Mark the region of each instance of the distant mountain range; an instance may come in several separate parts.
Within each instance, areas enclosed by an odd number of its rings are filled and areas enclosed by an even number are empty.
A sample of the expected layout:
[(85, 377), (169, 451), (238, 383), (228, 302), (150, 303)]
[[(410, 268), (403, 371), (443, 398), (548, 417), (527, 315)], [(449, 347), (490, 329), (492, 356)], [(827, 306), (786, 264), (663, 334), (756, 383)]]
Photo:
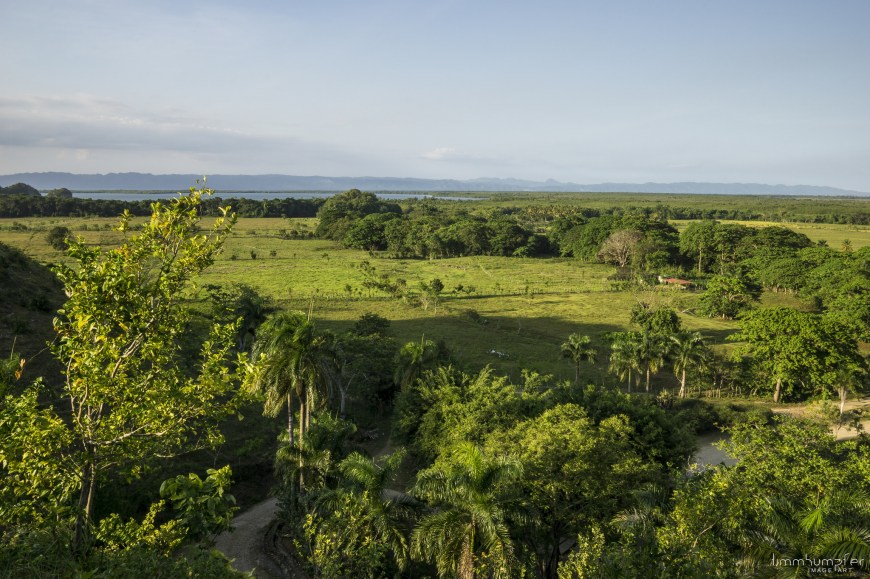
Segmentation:
[[(749, 183), (716, 183), (694, 182), (660, 183), (615, 183), (581, 184), (548, 180), (543, 182), (513, 179), (485, 178), (465, 180), (376, 177), (343, 177), (271, 175), (209, 175), (207, 181), (208, 186), (219, 191), (342, 191), (354, 188), (368, 191), (415, 192), (606, 192), (761, 195), (818, 196), (870, 196), (870, 193), (822, 186), (792, 185), (773, 185)], [(173, 190), (187, 190), (202, 175), (129, 173), (81, 174), (47, 172), (43, 173), (22, 173), (0, 176), (0, 187), (22, 182), (41, 190), (65, 187), (74, 191)]]

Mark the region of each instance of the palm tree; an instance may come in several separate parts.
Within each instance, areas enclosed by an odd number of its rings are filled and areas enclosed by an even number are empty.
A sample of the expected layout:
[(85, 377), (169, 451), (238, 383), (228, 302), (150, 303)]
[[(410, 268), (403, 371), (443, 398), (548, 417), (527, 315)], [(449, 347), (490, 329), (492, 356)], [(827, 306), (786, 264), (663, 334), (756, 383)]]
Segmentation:
[(710, 352), (699, 332), (682, 332), (677, 334), (669, 336), (670, 344), (670, 356), (672, 360), (675, 375), (679, 379), (681, 384), (678, 396), (683, 399), (686, 395), (686, 374), (689, 367), (702, 368), (709, 362)]
[[(807, 558), (832, 560), (837, 559), (848, 561), (853, 559), (866, 561), (870, 556), (870, 532), (865, 525), (855, 521), (866, 521), (870, 511), (870, 497), (865, 490), (860, 489), (797, 500), (782, 496), (765, 499), (766, 508), (753, 527), (743, 533), (740, 538), (745, 556), (744, 562), (751, 571), (760, 571), (763, 576), (777, 576), (794, 577), (811, 576), (807, 567), (791, 565), (791, 561)], [(784, 565), (776, 562), (786, 560)]]
[(575, 384), (579, 384), (581, 364), (585, 361), (592, 363), (595, 362), (597, 351), (591, 344), (591, 340), (590, 336), (573, 333), (568, 338), (561, 346), (562, 357), (570, 359), (575, 364)]
[(237, 333), (237, 346), (240, 351), (247, 351), (250, 342), (256, 338), (256, 333), (258, 328), (274, 310), (267, 299), (256, 293), (253, 289), (243, 286), (234, 313), (241, 320)]
[(638, 353), (640, 336), (637, 332), (620, 332), (612, 335), (610, 362), (609, 371), (617, 375), (620, 380), (626, 379), (628, 386), (628, 392), (631, 392), (632, 371), (641, 372)]
[(444, 467), (434, 467), (419, 473), (414, 493), (428, 501), (436, 509), (420, 521), (412, 536), (412, 553), (434, 561), (440, 576), (454, 576), (464, 579), (472, 579), (475, 575), (478, 558), (486, 557), (492, 566), (493, 577), (509, 577), (515, 564), (514, 551), (507, 525), (508, 516), (518, 504), (512, 490), (512, 485), (522, 474), (521, 464), (512, 458), (503, 457), (491, 458), (485, 455), (480, 448), (465, 442), (454, 449)]
[(276, 452), (275, 471), (280, 477), (285, 485), (289, 485), (292, 491), (294, 481), (302, 474), (306, 484), (306, 491), (316, 490), (335, 483), (338, 477), (338, 464), (347, 454), (346, 449), (349, 439), (357, 430), (356, 426), (351, 422), (336, 418), (325, 411), (315, 415), (311, 428), (307, 433), (303, 443), (291, 445), (284, 439)]
[[(315, 332), (314, 324), (302, 312), (283, 312), (270, 317), (261, 327), (252, 353), (256, 362), (248, 387), (252, 390), (265, 395), (264, 414), (275, 417), (286, 400), (288, 416), (288, 441), (291, 447), (297, 445), (302, 448), (306, 432), (310, 425), (312, 407), (317, 401), (318, 393), (324, 389), (328, 379), (328, 351), (326, 340)], [(292, 406), (294, 394), (298, 400), (299, 414), (298, 441), (294, 437), (294, 415)], [(300, 462), (300, 488), (304, 483)]]
[(650, 375), (656, 373), (664, 366), (667, 350), (666, 343), (663, 335), (647, 331), (643, 331), (640, 336), (636, 353), (638, 365), (644, 370), (646, 377), (646, 392), (650, 391)]
[(371, 527), (363, 531), (380, 543), (389, 547), (400, 567), (404, 569), (410, 559), (407, 537), (408, 523), (417, 511), (420, 505), (414, 498), (387, 487), (394, 482), (395, 476), (405, 456), (404, 450), (400, 449), (387, 456), (378, 464), (375, 460), (356, 452), (349, 455), (340, 463), (339, 468), (347, 483), (335, 491), (325, 493), (318, 501), (318, 506), (333, 510), (344, 497), (351, 496), (360, 504)]
[(421, 337), (420, 342), (407, 342), (396, 355), (395, 364), (394, 381), (399, 390), (405, 390), (416, 381), (425, 369), (431, 369), (436, 366), (440, 356), (438, 344), (431, 340), (426, 340)]

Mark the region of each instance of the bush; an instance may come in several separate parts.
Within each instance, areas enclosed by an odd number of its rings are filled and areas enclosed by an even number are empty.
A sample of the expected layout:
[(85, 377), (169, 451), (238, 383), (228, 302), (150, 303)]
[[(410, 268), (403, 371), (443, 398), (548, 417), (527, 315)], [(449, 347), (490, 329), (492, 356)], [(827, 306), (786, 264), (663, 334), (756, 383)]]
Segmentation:
[(72, 233), (69, 228), (62, 226), (55, 226), (47, 233), (46, 240), (49, 245), (56, 250), (61, 251), (66, 250), (68, 241), (71, 237)]
[(390, 321), (387, 319), (375, 313), (367, 312), (362, 315), (355, 323), (353, 327), (353, 333), (361, 336), (378, 335), (385, 336), (390, 327)]

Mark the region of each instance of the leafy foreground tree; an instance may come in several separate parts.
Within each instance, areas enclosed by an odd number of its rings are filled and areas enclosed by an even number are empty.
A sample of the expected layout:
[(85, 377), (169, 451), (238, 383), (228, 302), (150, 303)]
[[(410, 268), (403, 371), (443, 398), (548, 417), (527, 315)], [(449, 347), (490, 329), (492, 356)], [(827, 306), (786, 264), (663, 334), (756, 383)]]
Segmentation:
[(414, 494), (427, 500), (436, 510), (421, 519), (412, 536), (412, 553), (435, 562), (440, 576), (454, 576), (464, 579), (471, 579), (479, 574), (487, 573), (494, 577), (511, 577), (517, 563), (507, 524), (508, 516), (517, 513), (518, 500), (515, 483), (523, 473), (519, 463), (507, 457), (490, 458), (477, 446), (466, 443), (459, 445), (443, 460), (419, 474)]
[(870, 507), (866, 491), (870, 482), (870, 440), (866, 436), (838, 443), (826, 427), (788, 417), (776, 417), (771, 424), (754, 418), (732, 429), (733, 440), (725, 449), (738, 460), (734, 466), (721, 465), (687, 472), (673, 480), (674, 489), (648, 487), (634, 496), (634, 505), (620, 513), (608, 524), (592, 524), (580, 531), (577, 549), (560, 566), (560, 577), (736, 578), (745, 577), (865, 577), (870, 567), (870, 534), (867, 529)]
[[(212, 264), (235, 220), (225, 209), (209, 230), (200, 233), (198, 213), (203, 195), (211, 191), (193, 188), (167, 204), (153, 203), (151, 220), (119, 247), (107, 250), (71, 240), (68, 252), (74, 264), (58, 266), (57, 273), (69, 297), (54, 324), (58, 337), (50, 348), (63, 365), (65, 379), (57, 406), (66, 410), (60, 415), (54, 406), (40, 407), (39, 402), (49, 395), (36, 384), (20, 396), (6, 396), (0, 409), (0, 478), (4, 480), (0, 510), (6, 516), (0, 528), (5, 540), (23, 533), (35, 537), (44, 530), (62, 537), (71, 523), (73, 550), (83, 556), (94, 543), (94, 515), (100, 483), (110, 477), (138, 477), (156, 460), (220, 442), (219, 422), (236, 410), (243, 400), (238, 387), (248, 367), (244, 356), (231, 359), (236, 328), (234, 324), (214, 324), (192, 365), (179, 357), (179, 342), (190, 318), (182, 304), (193, 279)], [(127, 233), (131, 214), (123, 214), (119, 230)]]
[[(64, 393), (72, 413), (69, 425), (76, 449), (66, 454), (71, 474), (79, 483), (80, 495), (76, 511), (75, 545), (81, 548), (94, 511), (98, 480), (114, 471), (137, 475), (154, 456), (167, 456), (220, 441), (218, 422), (237, 408), (237, 375), (229, 358), (235, 332), (234, 325), (215, 325), (201, 349), (195, 376), (186, 375), (176, 353), (188, 317), (180, 303), (191, 280), (212, 264), (235, 220), (226, 215), (215, 220), (210, 232), (198, 234), (198, 210), (204, 190), (192, 189), (188, 195), (177, 198), (168, 205), (154, 204), (152, 217), (139, 233), (115, 250), (87, 247), (83, 241), (71, 242), (69, 252), (78, 267), (59, 266), (57, 272), (69, 297), (54, 325), (59, 337), (51, 349), (65, 367)], [(126, 233), (131, 215), (125, 212), (119, 228)], [(245, 369), (244, 362), (234, 368)]]

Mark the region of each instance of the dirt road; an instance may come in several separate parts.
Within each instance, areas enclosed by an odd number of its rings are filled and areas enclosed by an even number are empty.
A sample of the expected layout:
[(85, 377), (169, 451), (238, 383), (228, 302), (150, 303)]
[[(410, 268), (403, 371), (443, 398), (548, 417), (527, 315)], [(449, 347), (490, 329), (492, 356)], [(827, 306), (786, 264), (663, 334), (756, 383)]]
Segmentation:
[(234, 531), (223, 533), (217, 537), (216, 548), (229, 558), (234, 560), (233, 566), (236, 570), (244, 572), (254, 571), (256, 577), (262, 579), (278, 579), (267, 571), (273, 567), (266, 562), (263, 550), (263, 541), (267, 528), (276, 515), (278, 506), (277, 498), (270, 498), (241, 513), (234, 518), (232, 524)]

